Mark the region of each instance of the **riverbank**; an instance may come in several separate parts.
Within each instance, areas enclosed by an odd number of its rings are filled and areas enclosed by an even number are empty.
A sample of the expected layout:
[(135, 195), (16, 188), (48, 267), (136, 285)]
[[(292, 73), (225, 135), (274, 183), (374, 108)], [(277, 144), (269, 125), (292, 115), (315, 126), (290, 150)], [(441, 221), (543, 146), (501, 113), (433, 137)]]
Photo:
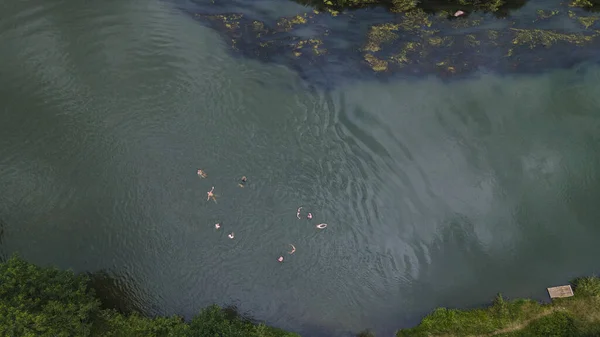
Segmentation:
[[(202, 310), (188, 322), (177, 316), (148, 318), (136, 312), (123, 313), (110, 308), (101, 308), (101, 302), (93, 288), (89, 287), (90, 281), (88, 276), (51, 268), (43, 268), (27, 262), (17, 257), (13, 257), (0, 265), (0, 336), (88, 336), (92, 337), (111, 336), (170, 336), (183, 337), (192, 336), (269, 337), (299, 337), (299, 335), (252, 321), (214, 305)], [(555, 299), (549, 305), (526, 299), (507, 301), (499, 294), (489, 308), (462, 310), (439, 308), (424, 318), (417, 327), (397, 331), (397, 337), (452, 336), (600, 336), (600, 278), (589, 277), (573, 280), (574, 297)], [(361, 332), (358, 337), (375, 337), (371, 332)]]
[(525, 299), (519, 299), (507, 301), (499, 294), (489, 308), (462, 310), (439, 308), (424, 318), (418, 326), (410, 329), (404, 329), (397, 332), (397, 337), (446, 336), (504, 336), (600, 336), (600, 279), (595, 277), (575, 279), (572, 283), (574, 290), (574, 297), (558, 298), (547, 304), (542, 304), (536, 301)]
[(177, 316), (148, 318), (136, 312), (122, 313), (110, 308), (101, 308), (101, 302), (94, 290), (89, 285), (90, 278), (85, 275), (76, 275), (72, 272), (36, 266), (17, 257), (13, 257), (0, 265), (0, 336), (79, 337), (130, 337), (134, 336), (153, 337), (165, 336), (178, 337), (224, 336), (239, 337), (299, 337), (298, 335), (246, 319), (213, 305), (202, 310), (188, 322)]

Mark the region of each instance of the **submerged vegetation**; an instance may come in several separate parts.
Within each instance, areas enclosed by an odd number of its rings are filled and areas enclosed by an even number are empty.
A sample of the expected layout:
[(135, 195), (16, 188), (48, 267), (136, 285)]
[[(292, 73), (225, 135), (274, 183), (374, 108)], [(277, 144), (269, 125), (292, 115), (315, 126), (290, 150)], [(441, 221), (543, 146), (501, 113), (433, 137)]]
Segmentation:
[(440, 308), (425, 317), (417, 327), (398, 331), (396, 337), (447, 336), (501, 336), (505, 337), (514, 336), (567, 336), (571, 337), (582, 336), (600, 336), (600, 279), (595, 277), (575, 279), (573, 283), (575, 296), (555, 299), (549, 304), (541, 304), (535, 301), (522, 299), (507, 301), (499, 294), (490, 307), (481, 309), (463, 310)]
[(575, 7), (579, 7), (594, 11), (596, 11), (600, 10), (600, 1), (598, 0), (573, 0), (570, 2), (570, 6)]
[[(454, 7), (459, 7), (469, 11), (476, 11), (501, 12), (506, 13), (510, 10), (522, 7), (528, 0), (295, 0), (296, 2), (323, 10), (332, 9), (337, 10), (352, 9), (356, 9), (368, 7), (381, 6), (386, 8), (393, 12), (405, 12), (419, 8), (423, 9), (429, 12), (434, 12), (448, 10)], [(592, 1), (594, 0), (573, 0), (581, 2)]]
[[(323, 10), (334, 9), (332, 10), (358, 9), (368, 7), (382, 6), (393, 12), (404, 12), (420, 8), (430, 12), (446, 11), (452, 8), (459, 8), (469, 11), (483, 11), (497, 13), (504, 15), (509, 11), (521, 8), (529, 0), (293, 0), (299, 3)], [(574, 7), (579, 7), (591, 10), (600, 10), (600, 0), (570, 0), (569, 6)]]
[(102, 309), (93, 289), (88, 286), (89, 278), (84, 275), (76, 275), (69, 271), (63, 271), (52, 268), (43, 268), (29, 263), (17, 257), (13, 257), (6, 262), (0, 264), (0, 336), (15, 337), (165, 337), (213, 337), (217, 336), (246, 337), (298, 337), (298, 335), (261, 324), (255, 324), (248, 320), (230, 314), (214, 305), (204, 309), (188, 323), (178, 316), (149, 318), (142, 316), (138, 313), (123, 314), (111, 309)]
[[(297, 70), (302, 63), (304, 72), (322, 73), (318, 66), (329, 64), (328, 60), (359, 62), (367, 73), (380, 74), (406, 73), (411, 74), (435, 74), (444, 77), (471, 72), (482, 68), (515, 71), (530, 71), (560, 65), (561, 61), (567, 65), (587, 60), (591, 54), (586, 48), (599, 48), (600, 22), (598, 14), (589, 11), (600, 7), (600, 0), (574, 0), (560, 1), (533, 12), (519, 19), (511, 20), (509, 13), (523, 6), (527, 0), (296, 0), (304, 4), (312, 6), (310, 10), (294, 16), (280, 18), (272, 22), (239, 13), (209, 14), (195, 13), (196, 17), (210, 24), (225, 34), (233, 50), (243, 55), (266, 60), (289, 60)], [(386, 7), (390, 12), (365, 10), (354, 10), (369, 7)], [(349, 63), (346, 68), (356, 74), (361, 68)], [(372, 13), (376, 13), (377, 22), (372, 22)], [(340, 43), (340, 37), (346, 38), (347, 42)]]

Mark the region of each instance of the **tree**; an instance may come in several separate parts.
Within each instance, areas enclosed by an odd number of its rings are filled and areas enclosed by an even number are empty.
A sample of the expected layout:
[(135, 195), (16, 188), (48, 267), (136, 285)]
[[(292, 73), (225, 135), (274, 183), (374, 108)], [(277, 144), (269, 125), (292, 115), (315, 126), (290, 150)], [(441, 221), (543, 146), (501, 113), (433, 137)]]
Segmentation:
[(53, 268), (42, 268), (26, 262), (17, 256), (13, 256), (6, 262), (0, 264), (0, 335), (10, 337), (84, 337), (89, 336), (93, 317), (99, 311), (99, 302), (95, 299), (93, 291), (87, 288), (87, 278), (84, 274), (76, 276), (72, 271), (63, 271)]

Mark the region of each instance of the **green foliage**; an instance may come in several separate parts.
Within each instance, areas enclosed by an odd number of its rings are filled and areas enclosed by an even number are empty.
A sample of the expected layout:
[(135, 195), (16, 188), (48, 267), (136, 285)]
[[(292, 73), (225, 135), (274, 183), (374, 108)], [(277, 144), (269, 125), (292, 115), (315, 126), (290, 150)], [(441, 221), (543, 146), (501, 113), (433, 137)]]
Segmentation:
[(600, 279), (595, 277), (588, 277), (574, 280), (575, 296), (568, 298), (555, 299), (552, 303), (543, 305), (534, 301), (521, 299), (510, 301), (506, 301), (501, 294), (497, 295), (492, 306), (486, 308), (467, 310), (459, 310), (440, 308), (425, 317), (417, 327), (398, 331), (397, 337), (420, 336), (458, 336), (491, 335), (506, 337), (561, 336), (568, 337), (583, 336), (600, 336)]
[(73, 337), (88, 336), (91, 328), (91, 319), (99, 309), (99, 303), (95, 298), (93, 292), (86, 288), (87, 279), (84, 275), (75, 276), (71, 271), (62, 271), (51, 268), (42, 268), (26, 262), (18, 257), (13, 255), (7, 262), (0, 264), (0, 335), (12, 337), (31, 336)]
[[(216, 305), (205, 308), (188, 323), (176, 316), (149, 318), (135, 312), (125, 315), (114, 310), (101, 310), (93, 290), (88, 289), (88, 277), (68, 271), (61, 271), (54, 268), (42, 268), (26, 262), (15, 256), (0, 265), (0, 336), (13, 337), (256, 337), (300, 337), (295, 334), (244, 319), (238, 316), (233, 317)], [(575, 279), (575, 296), (557, 300), (547, 305), (524, 299), (507, 301), (498, 293), (491, 307), (471, 310), (460, 310), (440, 308), (425, 317), (417, 327), (398, 331), (396, 336), (468, 336), (473, 335), (522, 336), (526, 337), (541, 336), (600, 336), (600, 279), (595, 277)], [(370, 331), (364, 331), (357, 336), (363, 337), (374, 337)]]
[(509, 315), (509, 311), (507, 302), (506, 302), (503, 297), (499, 292), (496, 297), (493, 304), (492, 309), (494, 312), (496, 316), (502, 317), (506, 317)]
[(261, 324), (256, 325), (249, 321), (237, 317), (229, 318), (223, 310), (214, 304), (202, 310), (198, 315), (194, 317), (190, 323), (190, 328), (192, 332), (189, 336), (196, 337), (298, 337), (298, 334), (289, 333), (279, 329), (274, 328)]
[(542, 309), (541, 305), (533, 301), (525, 300), (520, 300), (505, 302), (501, 295), (498, 295), (493, 306), (484, 309), (460, 310), (441, 308), (437, 309), (432, 313), (424, 318), (419, 326), (411, 329), (402, 330), (398, 332), (397, 336), (416, 336), (449, 335), (463, 336), (472, 335), (488, 334), (503, 328), (508, 325), (518, 323), (528, 319), (539, 313)]
[(585, 277), (583, 278), (579, 278), (573, 281), (576, 296), (600, 296), (600, 278), (594, 277)]
[[(497, 335), (499, 337), (570, 337), (584, 337), (589, 335), (586, 332), (579, 329), (573, 316), (567, 312), (563, 311), (554, 311), (552, 313), (532, 321), (521, 329), (514, 331)], [(592, 334), (591, 336), (597, 336), (597, 334)]]
[(256, 324), (238, 317), (229, 317), (222, 309), (215, 305), (208, 307), (195, 316), (189, 324), (185, 323), (181, 317), (160, 317), (152, 318), (144, 317), (135, 312), (125, 315), (114, 310), (100, 310), (100, 303), (95, 297), (93, 291), (88, 288), (89, 279), (83, 275), (77, 275), (69, 271), (62, 271), (52, 268), (42, 268), (29, 263), (17, 257), (13, 257), (5, 263), (0, 263), (0, 336), (15, 337), (193, 337), (300, 337), (296, 334), (261, 324)]
[(142, 316), (135, 312), (129, 315), (124, 315), (114, 310), (103, 310), (99, 315), (94, 327), (93, 336), (101, 337), (180, 337), (189, 336), (189, 327), (180, 317), (158, 317), (153, 319)]
[(522, 330), (518, 332), (519, 336), (528, 337), (540, 336), (555, 337), (574, 337), (581, 336), (577, 328), (571, 315), (565, 312), (557, 311), (556, 312), (533, 321)]
[(151, 318), (143, 317), (136, 313), (129, 315), (124, 315), (112, 310), (106, 310), (100, 313), (99, 318), (94, 330), (93, 337), (104, 337), (237, 337), (300, 337), (295, 334), (261, 324), (255, 324), (237, 317), (229, 317), (219, 306), (213, 305), (204, 309), (188, 324), (178, 317), (163, 317)]

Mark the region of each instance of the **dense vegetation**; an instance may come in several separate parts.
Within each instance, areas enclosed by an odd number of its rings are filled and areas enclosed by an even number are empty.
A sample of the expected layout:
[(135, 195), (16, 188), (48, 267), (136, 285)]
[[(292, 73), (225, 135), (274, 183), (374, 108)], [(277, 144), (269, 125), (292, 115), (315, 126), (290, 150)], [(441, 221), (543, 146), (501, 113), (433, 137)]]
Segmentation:
[(562, 336), (566, 337), (587, 336), (600, 336), (600, 279), (594, 277), (578, 279), (573, 282), (575, 297), (555, 299), (549, 304), (541, 304), (535, 301), (522, 299), (511, 301), (505, 301), (501, 295), (497, 296), (492, 306), (488, 308), (468, 310), (460, 310), (440, 308), (424, 318), (418, 327), (398, 331), (397, 337), (444, 336), (485, 336), (490, 335), (508, 337), (527, 336)]
[(203, 310), (188, 323), (184, 322), (180, 317), (166, 317), (148, 318), (136, 313), (125, 315), (114, 310), (102, 309), (93, 289), (88, 287), (89, 278), (85, 275), (76, 275), (69, 271), (63, 271), (52, 268), (42, 268), (29, 263), (17, 257), (13, 257), (0, 265), (0, 336), (13, 337), (138, 337), (295, 337), (299, 335), (260, 324), (256, 324), (238, 317), (229, 315), (217, 306), (211, 306)]

